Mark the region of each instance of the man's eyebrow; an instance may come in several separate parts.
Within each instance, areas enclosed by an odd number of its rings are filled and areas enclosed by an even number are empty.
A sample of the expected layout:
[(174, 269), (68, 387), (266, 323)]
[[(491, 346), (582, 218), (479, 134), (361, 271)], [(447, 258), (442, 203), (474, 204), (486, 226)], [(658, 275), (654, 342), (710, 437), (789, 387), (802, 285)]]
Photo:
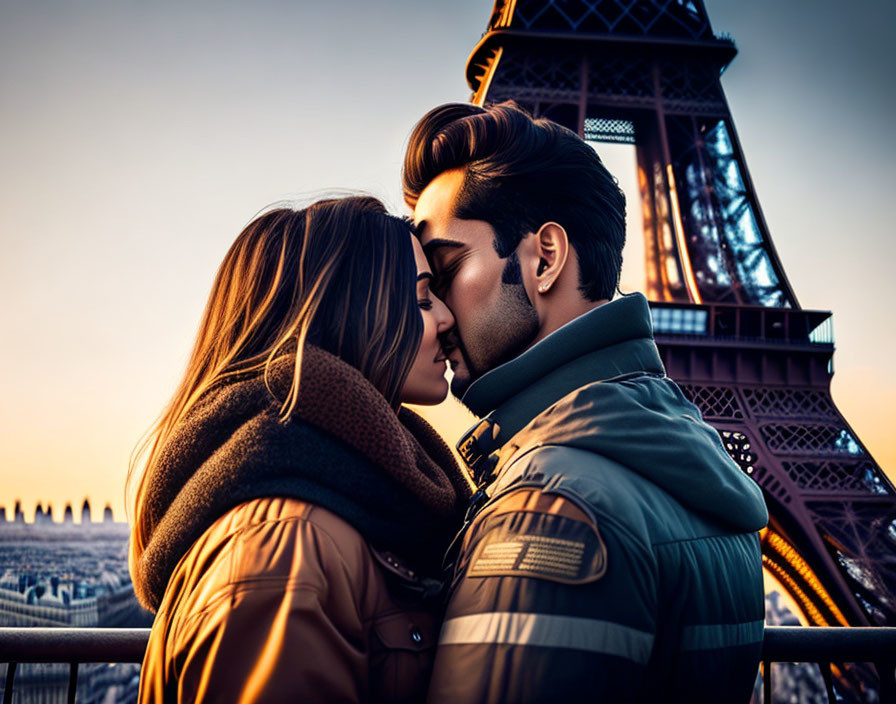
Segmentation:
[(455, 248), (465, 247), (465, 244), (461, 242), (447, 239), (436, 238), (423, 245), (424, 254), (430, 256), (434, 250), (444, 247)]

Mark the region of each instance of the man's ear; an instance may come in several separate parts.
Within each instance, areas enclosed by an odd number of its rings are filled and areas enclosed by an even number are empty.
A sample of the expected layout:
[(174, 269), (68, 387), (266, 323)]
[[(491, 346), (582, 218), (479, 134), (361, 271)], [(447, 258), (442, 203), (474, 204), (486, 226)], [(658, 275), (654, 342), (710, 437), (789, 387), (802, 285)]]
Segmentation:
[(569, 243), (567, 233), (562, 226), (554, 222), (546, 222), (535, 234), (535, 241), (536, 253), (539, 260), (536, 272), (536, 285), (538, 293), (545, 294), (549, 291), (561, 274), (567, 262), (569, 251)]

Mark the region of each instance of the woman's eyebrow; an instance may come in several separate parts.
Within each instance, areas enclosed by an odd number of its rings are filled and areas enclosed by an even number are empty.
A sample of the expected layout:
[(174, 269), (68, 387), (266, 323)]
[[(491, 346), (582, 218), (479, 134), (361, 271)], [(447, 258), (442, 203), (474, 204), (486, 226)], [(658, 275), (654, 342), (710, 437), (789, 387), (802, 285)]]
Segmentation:
[(417, 282), (419, 282), (423, 280), (428, 279), (432, 280), (434, 275), (430, 272), (421, 272), (417, 277)]

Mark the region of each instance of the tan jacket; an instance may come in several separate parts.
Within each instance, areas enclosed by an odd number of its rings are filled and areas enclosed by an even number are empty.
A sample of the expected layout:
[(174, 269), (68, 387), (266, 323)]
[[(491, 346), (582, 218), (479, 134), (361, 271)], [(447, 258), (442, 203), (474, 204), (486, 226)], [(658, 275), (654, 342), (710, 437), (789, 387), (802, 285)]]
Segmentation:
[(153, 627), (141, 673), (140, 702), (419, 702), (425, 697), (439, 625), (438, 613), (421, 602), (400, 601), (387, 588), (387, 579), (414, 576), (387, 557), (374, 552), (354, 528), (328, 510), (296, 499), (268, 498), (246, 502), (219, 518), (181, 559), (171, 577)]

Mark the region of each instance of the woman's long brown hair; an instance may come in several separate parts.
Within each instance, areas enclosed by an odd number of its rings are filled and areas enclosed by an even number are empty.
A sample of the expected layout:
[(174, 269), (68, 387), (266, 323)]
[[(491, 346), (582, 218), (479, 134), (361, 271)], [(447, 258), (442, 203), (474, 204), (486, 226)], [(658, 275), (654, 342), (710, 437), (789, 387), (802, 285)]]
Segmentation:
[(381, 202), (367, 196), (319, 201), (302, 210), (274, 209), (258, 217), (240, 233), (218, 270), (186, 371), (169, 403), (136, 450), (129, 469), (128, 484), (136, 483), (129, 559), (132, 566), (142, 553), (149, 537), (143, 509), (146, 490), (153, 479), (154, 464), (173, 429), (181, 422), (205, 391), (235, 375), (255, 372), (267, 374), (274, 359), (295, 349), (293, 381), (288, 396), (281, 400), (280, 416), (286, 422), (297, 402), (301, 379), (302, 353), (306, 343), (317, 345), (355, 367), (397, 408), (403, 384), (416, 356), (422, 333), (422, 322), (416, 300), (416, 269), (408, 224), (387, 214)]

